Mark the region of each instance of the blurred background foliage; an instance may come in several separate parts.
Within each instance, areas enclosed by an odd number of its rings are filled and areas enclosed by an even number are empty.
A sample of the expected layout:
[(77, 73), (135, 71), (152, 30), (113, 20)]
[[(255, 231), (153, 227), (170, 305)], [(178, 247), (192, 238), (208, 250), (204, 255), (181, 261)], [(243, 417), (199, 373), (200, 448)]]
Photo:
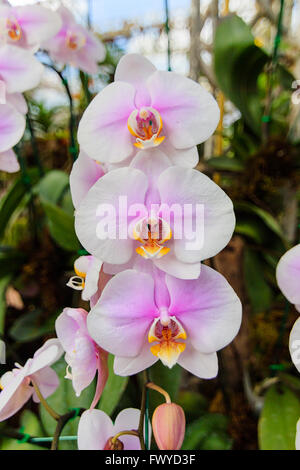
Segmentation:
[[(181, 16), (172, 15), (172, 0), (166, 18), (165, 1), (159, 1), (162, 19), (152, 18), (148, 25), (134, 19), (139, 15), (137, 2), (128, 1), (129, 18), (119, 27), (99, 34), (107, 48), (107, 55), (96, 76), (90, 77), (67, 68), (63, 72), (72, 90), (75, 129), (86, 106), (95, 93), (112, 81), (119, 58), (129, 50), (143, 53), (163, 68), (169, 63), (176, 72), (185, 73), (211, 90), (219, 101), (222, 118), (214, 137), (199, 147), (199, 168), (221, 186), (233, 200), (237, 219), (234, 237), (228, 247), (208, 263), (221, 272), (233, 286), (243, 302), (243, 325), (236, 340), (219, 353), (220, 372), (217, 378), (209, 381), (200, 380), (176, 366), (171, 371), (157, 363), (150, 371), (150, 379), (169, 391), (172, 399), (184, 407), (187, 419), (187, 429), (183, 449), (294, 449), (296, 423), (300, 415), (300, 378), (291, 362), (288, 350), (289, 331), (297, 317), (296, 311), (281, 295), (276, 285), (275, 270), (278, 260), (287, 249), (299, 241), (300, 124), (297, 74), (299, 70), (299, 4), (289, 0), (234, 2), (189, 0), (181, 3)], [(22, 171), (15, 175), (1, 173), (0, 194), (0, 333), (7, 345), (7, 365), (0, 368), (2, 373), (16, 362), (23, 363), (46, 338), (53, 336), (55, 319), (65, 306), (85, 306), (77, 292), (66, 287), (66, 283), (73, 271), (73, 262), (82, 252), (75, 234), (73, 209), (68, 179), (75, 149), (70, 149), (70, 113), (65, 91), (58, 82), (52, 82), (56, 72), (49, 70), (42, 86), (61, 98), (54, 99), (39, 92), (26, 93), (29, 111), (25, 135), (17, 150)], [(22, 428), (33, 436), (53, 436), (55, 421), (32, 403), (28, 403), (23, 411), (0, 426), (1, 449), (43, 449), (27, 443), (17, 443), (12, 437), (13, 431)], [(139, 407), (142, 384), (138, 376), (123, 378), (114, 375), (110, 356), (110, 378), (98, 406), (113, 417), (125, 406)], [(55, 367), (61, 378), (61, 385), (48, 402), (61, 414), (74, 407), (87, 407), (91, 400), (94, 384), (77, 399), (68, 380), (64, 380), (65, 364), (62, 359)], [(149, 394), (149, 415), (162, 400), (152, 390)], [(78, 417), (65, 426), (64, 434), (76, 434)], [(84, 2), (89, 21), (96, 8), (91, 1)], [(63, 442), (59, 448), (76, 448), (76, 442)], [(101, 24), (94, 24), (94, 29), (101, 32)], [(170, 28), (166, 32), (166, 19)]]

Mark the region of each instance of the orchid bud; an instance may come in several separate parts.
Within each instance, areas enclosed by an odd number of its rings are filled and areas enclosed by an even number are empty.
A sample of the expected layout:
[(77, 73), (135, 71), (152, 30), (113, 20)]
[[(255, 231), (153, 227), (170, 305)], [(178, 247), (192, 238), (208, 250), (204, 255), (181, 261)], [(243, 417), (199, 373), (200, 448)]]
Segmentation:
[(185, 415), (182, 407), (174, 403), (164, 403), (155, 409), (152, 419), (152, 426), (154, 435), (157, 445), (160, 450), (179, 450), (183, 442), (185, 431)]

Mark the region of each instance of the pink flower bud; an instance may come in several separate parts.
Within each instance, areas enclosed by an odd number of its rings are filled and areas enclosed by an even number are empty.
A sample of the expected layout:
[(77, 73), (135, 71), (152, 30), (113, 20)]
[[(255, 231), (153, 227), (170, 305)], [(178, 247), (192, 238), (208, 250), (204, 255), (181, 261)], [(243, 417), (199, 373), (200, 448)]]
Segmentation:
[(154, 436), (158, 447), (161, 450), (180, 450), (185, 434), (185, 417), (183, 409), (178, 405), (174, 403), (164, 403), (155, 409), (152, 419), (152, 424)]

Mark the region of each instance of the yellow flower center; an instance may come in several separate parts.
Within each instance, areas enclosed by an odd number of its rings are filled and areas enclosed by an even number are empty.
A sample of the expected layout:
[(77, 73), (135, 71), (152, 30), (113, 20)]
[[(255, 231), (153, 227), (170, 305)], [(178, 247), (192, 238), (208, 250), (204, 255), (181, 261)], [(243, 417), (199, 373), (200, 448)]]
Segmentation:
[(67, 32), (66, 43), (68, 48), (74, 51), (77, 51), (84, 47), (86, 43), (86, 37), (81, 33), (79, 32), (69, 31)]
[(22, 36), (22, 31), (20, 26), (16, 19), (7, 19), (6, 22), (6, 29), (8, 37), (13, 41), (16, 42), (20, 40)]
[(176, 364), (179, 356), (185, 349), (186, 345), (183, 341), (177, 341), (180, 339), (186, 340), (187, 336), (185, 330), (179, 322), (174, 316), (169, 317), (164, 314), (164, 319), (163, 317), (155, 319), (148, 333), (148, 339), (149, 343), (156, 343), (150, 349), (153, 355), (157, 356), (161, 360), (163, 364), (171, 368)]
[(150, 218), (146, 217), (137, 223), (134, 228), (133, 234), (134, 238), (142, 243), (142, 245), (136, 248), (136, 252), (143, 257), (147, 259), (151, 258), (155, 258), (159, 259), (170, 251), (170, 248), (162, 245), (167, 241), (170, 240), (172, 236), (172, 232), (167, 222), (160, 218)]
[(139, 110), (134, 110), (130, 115), (127, 123), (129, 132), (136, 138), (136, 142), (134, 144), (137, 148), (142, 149), (150, 148), (158, 146), (162, 143), (166, 136), (159, 136), (162, 130), (163, 124), (161, 116), (159, 112), (155, 109), (151, 107), (144, 107)]

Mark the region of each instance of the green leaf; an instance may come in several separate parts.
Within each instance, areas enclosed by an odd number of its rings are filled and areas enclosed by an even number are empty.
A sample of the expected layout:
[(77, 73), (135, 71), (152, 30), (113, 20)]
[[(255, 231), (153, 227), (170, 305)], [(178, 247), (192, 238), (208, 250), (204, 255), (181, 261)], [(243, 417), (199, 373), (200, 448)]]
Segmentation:
[(272, 299), (272, 291), (270, 287), (267, 283), (264, 276), (263, 269), (263, 265), (257, 253), (249, 248), (246, 248), (244, 254), (244, 276), (246, 288), (252, 308), (254, 312), (261, 312), (267, 310), (270, 306)]
[(187, 427), (184, 441), (182, 446), (182, 450), (229, 450), (232, 446), (232, 439), (229, 437), (227, 432), (228, 420), (224, 415), (211, 413), (205, 415), (193, 422)]
[(284, 236), (280, 225), (277, 221), (271, 214), (259, 207), (253, 204), (246, 202), (242, 201), (240, 202), (236, 202), (235, 205), (235, 209), (238, 210), (245, 212), (251, 213), (257, 215), (271, 231), (273, 231), (278, 237), (283, 238)]
[(54, 324), (56, 318), (52, 318), (45, 321), (44, 315), (41, 310), (35, 310), (29, 313), (26, 313), (18, 317), (9, 331), (10, 336), (14, 339), (19, 342), (27, 342), (32, 341), (48, 333), (52, 333), (54, 330)]
[[(95, 384), (93, 383), (81, 393), (80, 397), (76, 397), (75, 393), (72, 386), (72, 382), (68, 379), (64, 379), (66, 372), (66, 364), (63, 358), (54, 365), (52, 367), (58, 374), (60, 381), (60, 385), (54, 394), (47, 398), (47, 401), (54, 410), (60, 414), (65, 414), (73, 408), (89, 408), (93, 399), (95, 391)], [(55, 431), (56, 422), (40, 404), (40, 414), (42, 423), (47, 435), (49, 436), (53, 436)], [(74, 419), (69, 421), (63, 430), (62, 435), (77, 435), (77, 431), (79, 418)], [(68, 441), (59, 443), (59, 449), (76, 449), (77, 445), (76, 441)]]
[(77, 251), (80, 247), (79, 243), (76, 236), (74, 226), (74, 216), (66, 212), (61, 208), (49, 202), (42, 200), (42, 205), (44, 209), (47, 219), (48, 225), (51, 235), (58, 245), (62, 248), (68, 251)]
[(38, 185), (36, 185), (35, 190), (38, 195), (44, 200), (54, 204), (57, 204), (65, 191), (69, 184), (69, 179), (68, 175), (64, 172), (59, 170), (52, 170), (47, 173), (40, 181)]
[(114, 373), (113, 368), (114, 356), (110, 354), (108, 358), (109, 376), (98, 406), (98, 408), (105, 412), (109, 415), (111, 415), (117, 406), (126, 388), (128, 381), (128, 377), (123, 377), (119, 376)]
[[(168, 392), (170, 396), (172, 401), (176, 402), (178, 396), (182, 375), (182, 368), (178, 365), (176, 365), (170, 369), (163, 365), (161, 361), (157, 361), (150, 369), (150, 380), (157, 384)], [(150, 415), (155, 408), (165, 401), (163, 396), (155, 391), (150, 391)]]
[(245, 168), (244, 163), (239, 160), (235, 158), (232, 158), (224, 156), (219, 156), (221, 157), (213, 157), (208, 160), (207, 159), (207, 164), (212, 167), (218, 170), (231, 171), (236, 172), (240, 172), (244, 170)]
[[(24, 410), (21, 416), (20, 423), (20, 427), (24, 429), (24, 433), (28, 434), (35, 437), (43, 437), (43, 430), (39, 421), (39, 420), (35, 414), (29, 410)], [(45, 450), (41, 447), (30, 443), (25, 443), (21, 444), (17, 442), (17, 440), (10, 438), (5, 438), (2, 442), (0, 449), (3, 450)]]
[(269, 59), (269, 56), (261, 49), (254, 44), (254, 38), (248, 25), (239, 17), (235, 15), (231, 15), (221, 20), (217, 28), (214, 43), (214, 67), (217, 80), (220, 87), (226, 96), (238, 107), (249, 127), (259, 136), (261, 132), (261, 121), (263, 109), (258, 90), (257, 83), (258, 76)]
[(24, 263), (26, 259), (26, 255), (23, 253), (10, 247), (0, 247), (0, 278), (9, 274), (19, 271), (21, 267)]
[(295, 450), (295, 445), (296, 425), (300, 415), (300, 402), (296, 395), (288, 388), (283, 385), (275, 385), (266, 392), (264, 406), (259, 420), (258, 429), (259, 446), (261, 450)]
[(181, 406), (184, 410), (187, 420), (189, 421), (199, 418), (199, 415), (204, 413), (207, 409), (208, 405), (208, 401), (206, 397), (199, 393), (192, 391), (184, 390), (179, 393), (177, 400), (177, 404)]
[[(15, 211), (22, 202), (25, 195), (29, 201), (30, 195), (29, 188), (23, 181), (20, 176), (11, 186), (5, 195), (1, 200), (0, 207), (0, 239), (2, 238), (5, 231), (7, 225), (11, 217)], [(38, 171), (36, 168), (28, 170), (28, 174), (31, 184), (34, 185), (38, 180)]]

